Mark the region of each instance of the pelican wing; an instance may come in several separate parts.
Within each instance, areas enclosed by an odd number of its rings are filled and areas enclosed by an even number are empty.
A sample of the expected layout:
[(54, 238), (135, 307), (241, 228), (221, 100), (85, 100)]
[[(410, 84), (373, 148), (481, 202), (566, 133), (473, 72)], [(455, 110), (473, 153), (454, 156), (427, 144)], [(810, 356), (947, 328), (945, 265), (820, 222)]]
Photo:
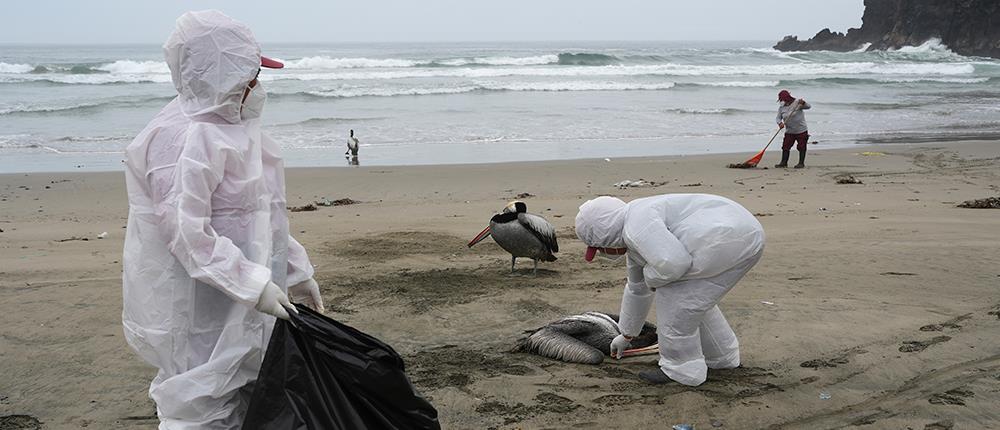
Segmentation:
[(551, 327), (544, 327), (523, 340), (519, 346), (519, 350), (567, 362), (590, 364), (600, 364), (604, 358), (604, 354), (600, 351), (561, 330)]
[(555, 228), (546, 220), (540, 216), (528, 213), (518, 213), (518, 222), (533, 233), (553, 253), (558, 252), (558, 246)]

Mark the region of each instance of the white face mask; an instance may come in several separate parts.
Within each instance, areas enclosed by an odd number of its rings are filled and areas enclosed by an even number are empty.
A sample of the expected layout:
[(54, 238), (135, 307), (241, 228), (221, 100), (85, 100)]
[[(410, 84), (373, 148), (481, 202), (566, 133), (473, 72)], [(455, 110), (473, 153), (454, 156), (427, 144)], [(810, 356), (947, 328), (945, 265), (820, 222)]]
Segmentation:
[(267, 99), (267, 92), (259, 81), (254, 87), (250, 88), (250, 91), (243, 104), (241, 111), (241, 119), (244, 120), (255, 119), (260, 117), (262, 113), (264, 105)]

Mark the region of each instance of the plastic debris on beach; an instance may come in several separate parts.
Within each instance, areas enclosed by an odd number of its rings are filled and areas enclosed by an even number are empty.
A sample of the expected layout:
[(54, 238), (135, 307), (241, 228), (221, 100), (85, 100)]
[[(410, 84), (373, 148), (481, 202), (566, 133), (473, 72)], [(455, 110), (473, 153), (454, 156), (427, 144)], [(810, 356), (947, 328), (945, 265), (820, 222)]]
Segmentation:
[(56, 240), (56, 242), (60, 242), (79, 241), (89, 241), (88, 237), (83, 237), (73, 236), (69, 238)]
[(841, 175), (836, 178), (836, 184), (863, 184), (863, 182), (851, 175)]
[(819, 395), (820, 400), (828, 400), (832, 398), (832, 397), (829, 393), (823, 392), (822, 391)]
[(694, 430), (694, 426), (690, 424), (677, 424), (672, 426), (672, 430)]
[(107, 237), (108, 236), (108, 232), (103, 232), (97, 235), (98, 240), (99, 239), (103, 239)]
[(657, 187), (664, 185), (667, 182), (647, 181), (643, 179), (640, 179), (635, 181), (629, 180), (623, 180), (612, 185), (619, 189), (634, 188)]
[(957, 207), (965, 208), (988, 209), (1000, 209), (1000, 197), (991, 197), (987, 198), (974, 200), (969, 200), (957, 205)]

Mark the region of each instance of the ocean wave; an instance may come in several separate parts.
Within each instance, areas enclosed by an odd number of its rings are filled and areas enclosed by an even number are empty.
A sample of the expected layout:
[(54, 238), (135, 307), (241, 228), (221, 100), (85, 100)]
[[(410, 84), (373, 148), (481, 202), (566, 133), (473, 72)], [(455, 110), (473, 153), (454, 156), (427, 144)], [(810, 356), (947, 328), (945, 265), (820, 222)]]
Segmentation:
[(494, 66), (524, 66), (557, 64), (559, 61), (559, 55), (544, 55), (524, 57), (497, 56), (489, 57), (462, 58), (443, 60), (437, 60), (427, 63), (420, 64), (423, 66), (431, 66), (429, 67), (442, 66), (457, 67), (471, 65)]
[(92, 74), (60, 75), (56, 74), (32, 75), (0, 76), (0, 83), (11, 84), (30, 82), (36, 82), (58, 84), (88, 85), (127, 84), (150, 83), (170, 83), (171, 79), (170, 75), (121, 75), (107, 73), (103, 74)]
[[(504, 56), (494, 56), (425, 60), (387, 58), (383, 59), (362, 58), (333, 58), (325, 56), (316, 56), (284, 61), (287, 69), (328, 70), (365, 68), (370, 69), (386, 68), (390, 69), (399, 68), (423, 68), (446, 67), (479, 66), (529, 66), (552, 65), (575, 66), (601, 66), (622, 64), (622, 60), (615, 56), (595, 53), (560, 53), (522, 57)], [(641, 59), (649, 60), (648, 56)]]
[(315, 56), (292, 60), (284, 61), (285, 67), (292, 70), (299, 69), (342, 69), (365, 68), (405, 68), (417, 66), (419, 62), (414, 60), (398, 59), (344, 58), (333, 58), (325, 56)]
[(115, 136), (66, 136), (54, 139), (53, 141), (60, 142), (109, 142), (116, 141), (131, 140), (134, 136), (122, 135)]
[(360, 118), (338, 117), (323, 117), (321, 118), (316, 117), (289, 123), (276, 124), (275, 127), (298, 126), (321, 126), (333, 124), (353, 123), (382, 120), (387, 119), (383, 117), (366, 117)]
[(805, 63), (774, 65), (717, 65), (713, 66), (676, 64), (613, 66), (573, 66), (540, 68), (532, 67), (456, 68), (379, 70), (361, 71), (350, 70), (312, 73), (278, 74), (262, 76), (261, 80), (299, 80), (303, 81), (324, 80), (384, 80), (418, 78), (492, 78), (512, 76), (579, 77), (624, 76), (685, 76), (689, 77), (708, 76), (781, 76), (892, 75), (920, 75), (935, 76), (966, 75), (975, 73), (975, 66), (967, 63), (902, 63), (898, 64), (886, 63), (861, 62), (857, 63)]
[(592, 53), (559, 53), (557, 62), (559, 65), (580, 66), (604, 66), (621, 64), (621, 59), (612, 55)]
[(19, 149), (40, 148), (42, 140), (36, 136), (20, 133), (22, 134), (0, 135), (0, 149)]
[(877, 79), (878, 82), (887, 83), (943, 83), (966, 84), (975, 84), (988, 82), (992, 79), (987, 77), (983, 77), (981, 78), (883, 78)]
[(684, 85), (720, 87), (739, 87), (752, 88), (771, 87), (775, 87), (779, 85), (780, 81), (723, 81), (721, 82), (691, 82), (683, 84)]
[(828, 85), (832, 84), (843, 85), (869, 85), (902, 84), (927, 83), (932, 84), (936, 83), (949, 84), (977, 84), (989, 82), (993, 79), (988, 77), (970, 78), (948, 77), (885, 77), (879, 78), (857, 77), (822, 77), (818, 78), (797, 80), (784, 80), (780, 81), (779, 85), (784, 86), (807, 85)]
[(605, 91), (667, 90), (675, 86), (673, 82), (655, 83), (635, 83), (580, 81), (569, 81), (565, 82), (480, 82), (469, 85), (464, 85), (452, 87), (421, 87), (399, 88), (359, 87), (338, 88), (320, 91), (308, 91), (295, 94), (326, 98), (347, 98), (371, 96), (387, 97), (396, 96), (431, 95), (459, 94), (479, 91), (488, 92), (516, 91), (521, 92)]
[(0, 62), (0, 73), (16, 74), (29, 73), (34, 69), (34, 66), (26, 64), (13, 64)]
[(119, 60), (112, 63), (99, 66), (93, 69), (114, 74), (131, 75), (160, 74), (170, 75), (170, 69), (165, 62), (153, 61), (143, 61)]
[(675, 109), (669, 109), (665, 111), (667, 112), (683, 114), (706, 115), (730, 115), (749, 112), (744, 110), (732, 108), (677, 108)]
[(857, 49), (853, 51), (850, 52), (852, 53), (863, 53), (867, 51), (872, 45), (871, 41), (867, 43), (865, 43)]
[(20, 104), (5, 106), (0, 106), (0, 116), (10, 115), (29, 114), (67, 113), (74, 112), (80, 113), (97, 109), (112, 107), (132, 107), (157, 102), (164, 102), (173, 99), (173, 97), (152, 97), (140, 99), (112, 99), (95, 102), (81, 103), (62, 105), (30, 105)]
[(938, 38), (932, 38), (918, 46), (904, 46), (897, 49), (891, 49), (887, 52), (895, 52), (911, 54), (936, 53), (940, 53), (955, 54)]

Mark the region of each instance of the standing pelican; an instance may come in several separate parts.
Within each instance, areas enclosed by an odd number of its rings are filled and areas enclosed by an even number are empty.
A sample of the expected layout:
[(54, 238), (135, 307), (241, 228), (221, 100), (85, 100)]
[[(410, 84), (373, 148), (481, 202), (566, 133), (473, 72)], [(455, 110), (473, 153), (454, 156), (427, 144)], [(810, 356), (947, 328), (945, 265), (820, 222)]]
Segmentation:
[(552, 254), (559, 251), (554, 227), (546, 220), (540, 216), (526, 212), (526, 203), (519, 201), (511, 201), (501, 213), (493, 216), (488, 227), (481, 232), (468, 244), (470, 248), (487, 237), (491, 235), (497, 244), (512, 255), (511, 273), (513, 273), (517, 257), (531, 258), (534, 262), (533, 274), (537, 274), (537, 266), (538, 260), (550, 262), (558, 259)]

